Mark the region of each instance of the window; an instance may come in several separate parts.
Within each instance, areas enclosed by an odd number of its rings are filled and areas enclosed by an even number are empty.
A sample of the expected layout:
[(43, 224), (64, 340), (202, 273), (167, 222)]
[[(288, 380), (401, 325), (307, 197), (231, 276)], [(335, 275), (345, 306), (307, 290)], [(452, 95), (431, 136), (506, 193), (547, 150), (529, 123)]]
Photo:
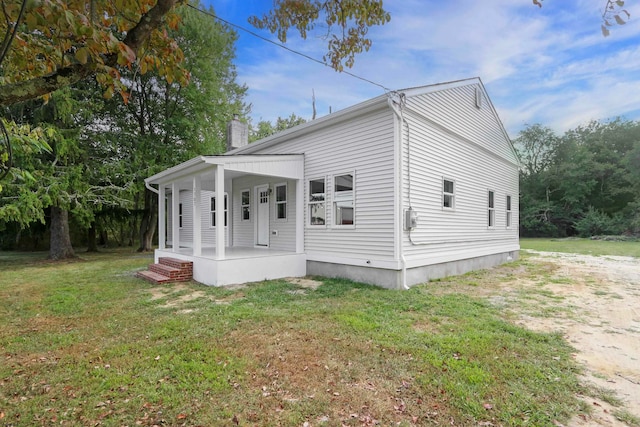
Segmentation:
[(241, 193), (241, 210), (242, 220), (245, 221), (249, 221), (250, 219), (250, 190), (243, 190)]
[(443, 178), (443, 193), (442, 204), (443, 208), (455, 209), (455, 186), (454, 181)]
[(309, 180), (309, 198), (308, 203), (309, 225), (325, 225), (326, 212), (325, 203), (325, 180), (324, 178)]
[(488, 191), (488, 226), (492, 228), (495, 224), (495, 198), (494, 191)]
[(512, 217), (511, 200), (511, 196), (507, 194), (506, 199), (506, 228), (510, 228), (512, 224)]
[[(215, 196), (210, 198), (210, 221), (211, 227), (216, 227), (216, 201)], [(224, 199), (224, 225), (227, 226), (228, 224), (228, 198), (225, 192)]]
[(275, 218), (281, 220), (287, 218), (287, 184), (280, 184), (275, 186)]
[(183, 228), (183, 204), (181, 203), (179, 203), (178, 218), (179, 224), (179, 228)]
[(334, 212), (334, 219), (335, 225), (354, 225), (354, 185), (353, 174), (346, 174), (334, 176), (334, 191), (333, 196)]

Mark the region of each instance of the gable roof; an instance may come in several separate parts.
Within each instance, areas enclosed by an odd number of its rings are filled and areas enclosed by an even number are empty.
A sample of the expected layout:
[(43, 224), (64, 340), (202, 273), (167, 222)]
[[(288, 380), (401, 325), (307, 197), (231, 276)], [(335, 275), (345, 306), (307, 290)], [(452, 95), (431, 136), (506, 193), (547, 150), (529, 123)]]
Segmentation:
[(373, 98), (336, 112), (285, 130), (239, 148), (229, 151), (223, 155), (249, 154), (260, 150), (301, 136), (322, 128), (342, 122), (363, 114), (385, 108), (389, 108), (389, 100), (392, 95), (401, 93), (408, 97), (417, 96), (459, 87), (476, 85), (481, 88), (482, 94), (488, 105), (497, 123), (515, 158), (517, 159), (517, 155), (504, 126), (497, 113), (493, 104), (490, 99), (482, 82), (478, 76), (472, 78), (396, 90)]

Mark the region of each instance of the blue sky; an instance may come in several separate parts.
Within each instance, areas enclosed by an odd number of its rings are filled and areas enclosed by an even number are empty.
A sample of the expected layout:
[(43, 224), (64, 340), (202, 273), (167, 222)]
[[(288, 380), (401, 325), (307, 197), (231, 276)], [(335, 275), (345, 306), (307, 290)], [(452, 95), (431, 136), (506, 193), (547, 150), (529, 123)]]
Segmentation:
[[(473, 77), (481, 78), (507, 130), (513, 139), (526, 124), (541, 123), (560, 133), (593, 120), (605, 120), (620, 116), (634, 120), (640, 119), (640, 0), (627, 0), (625, 7), (632, 16), (626, 25), (612, 27), (610, 37), (603, 37), (600, 30), (600, 15), (606, 0), (544, 0), (542, 9), (534, 6), (531, 0), (438, 0), (387, 0), (383, 6), (391, 13), (391, 23), (369, 30), (374, 43), (370, 50), (359, 55), (351, 72), (394, 90)], [(310, 120), (312, 114), (312, 89), (315, 93), (318, 117), (385, 93), (381, 88), (323, 66), (238, 30), (237, 59), (238, 81), (249, 86), (247, 102), (252, 104), (252, 121), (270, 120), (295, 114)], [(247, 23), (248, 15), (265, 13), (273, 5), (272, 0), (206, 0), (220, 17), (277, 41), (276, 37), (265, 31), (256, 30)], [(310, 33), (306, 41), (291, 35), (286, 46), (320, 60), (327, 49), (320, 30)]]

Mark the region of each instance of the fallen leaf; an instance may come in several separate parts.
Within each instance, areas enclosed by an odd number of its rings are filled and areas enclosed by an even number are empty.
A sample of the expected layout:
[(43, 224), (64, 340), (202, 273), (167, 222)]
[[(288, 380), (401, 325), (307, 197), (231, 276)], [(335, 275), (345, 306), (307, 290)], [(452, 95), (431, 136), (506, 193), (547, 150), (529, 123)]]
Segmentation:
[(493, 409), (493, 405), (489, 404), (490, 403), (485, 403), (484, 405), (483, 403), (483, 407), (487, 410), (489, 410)]
[(186, 418), (187, 416), (187, 415), (183, 413), (180, 413), (177, 415), (177, 419), (181, 420)]

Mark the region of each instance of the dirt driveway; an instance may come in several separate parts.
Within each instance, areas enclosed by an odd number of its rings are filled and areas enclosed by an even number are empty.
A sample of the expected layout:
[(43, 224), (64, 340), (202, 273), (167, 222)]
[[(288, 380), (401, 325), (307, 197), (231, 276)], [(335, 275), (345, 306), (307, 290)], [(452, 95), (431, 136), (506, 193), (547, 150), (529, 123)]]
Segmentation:
[[(558, 266), (546, 280), (511, 282), (501, 295), (508, 309), (515, 312), (519, 323), (529, 328), (540, 331), (560, 331), (576, 350), (576, 359), (586, 367), (584, 381), (614, 391), (616, 396), (624, 401), (624, 410), (640, 419), (640, 260), (630, 257), (608, 256), (593, 256), (559, 253), (529, 251), (531, 261), (537, 263), (550, 263)], [(611, 414), (616, 408), (592, 396), (583, 397), (594, 409), (591, 417), (573, 419), (570, 426), (627, 426)], [(533, 304), (524, 304), (525, 309), (518, 311), (517, 305), (519, 292), (528, 287), (535, 287), (541, 297)], [(536, 310), (544, 310), (544, 316), (539, 315)]]

